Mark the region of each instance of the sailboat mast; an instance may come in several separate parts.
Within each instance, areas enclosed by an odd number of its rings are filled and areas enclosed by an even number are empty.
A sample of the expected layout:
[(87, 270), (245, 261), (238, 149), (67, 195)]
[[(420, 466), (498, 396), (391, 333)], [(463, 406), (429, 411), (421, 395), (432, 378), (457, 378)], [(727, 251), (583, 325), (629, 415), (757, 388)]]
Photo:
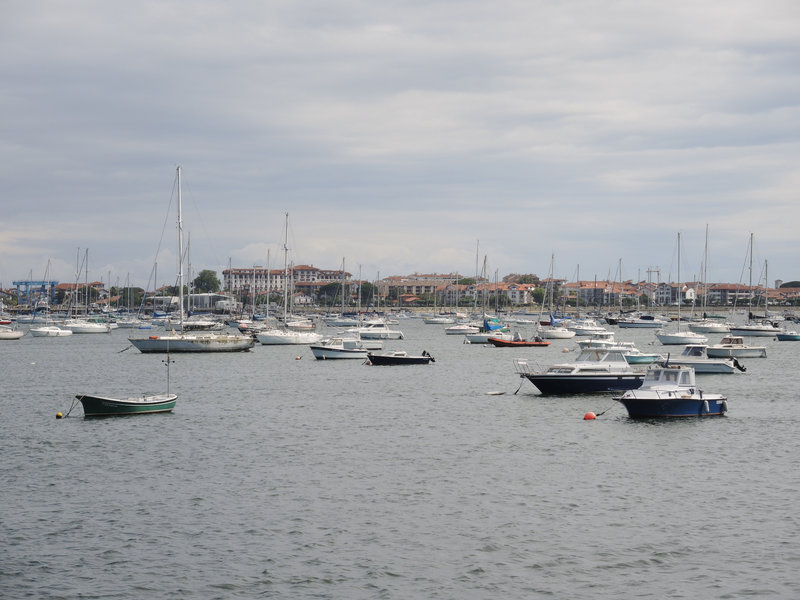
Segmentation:
[(177, 209), (178, 245), (178, 257), (179, 307), (179, 315), (180, 331), (183, 332), (183, 307), (184, 299), (183, 290), (184, 282), (183, 259), (183, 235), (182, 212), (181, 172), (180, 164), (177, 168)]
[(749, 267), (749, 278), (748, 301), (748, 323), (752, 318), (752, 298), (753, 294), (752, 285), (752, 278), (753, 256), (753, 234), (751, 231), (750, 238)]
[(285, 215), (285, 224), (284, 247), (284, 286), (283, 284), (284, 292), (284, 317), (283, 319), (285, 328), (287, 320), (288, 292), (288, 221), (288, 211)]
[(682, 233), (678, 232), (677, 264), (677, 271), (678, 287), (677, 294), (678, 308), (677, 312), (678, 318), (678, 332), (681, 328), (681, 315), (682, 293), (681, 275), (680, 271), (681, 263), (681, 234)]

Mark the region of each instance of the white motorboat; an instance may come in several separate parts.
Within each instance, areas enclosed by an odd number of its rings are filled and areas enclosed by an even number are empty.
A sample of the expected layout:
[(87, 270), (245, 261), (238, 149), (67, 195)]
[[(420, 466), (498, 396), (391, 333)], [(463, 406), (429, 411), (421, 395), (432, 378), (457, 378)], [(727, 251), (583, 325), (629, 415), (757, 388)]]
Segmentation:
[(363, 339), (403, 339), (404, 336), (401, 330), (393, 330), (383, 320), (375, 320), (371, 321), (365, 321), (361, 326), (348, 330), (348, 333), (357, 333)]
[(703, 319), (703, 320), (691, 322), (687, 325), (689, 330), (698, 333), (729, 333), (731, 324), (729, 322), (711, 319)]
[(64, 321), (64, 327), (72, 331), (73, 334), (86, 334), (109, 333), (112, 329), (108, 324), (97, 322), (93, 322), (83, 319), (68, 319)]
[(62, 328), (56, 325), (42, 325), (44, 326), (30, 328), (29, 331), (32, 337), (63, 337), (72, 335), (73, 333), (70, 329)]
[(696, 373), (730, 374), (738, 372), (744, 372), (745, 368), (733, 357), (717, 358), (708, 357), (706, 354), (707, 345), (703, 344), (689, 344), (683, 350), (681, 354), (675, 357), (667, 357), (665, 363), (692, 367)]
[(540, 326), (538, 330), (538, 335), (544, 339), (570, 339), (576, 336), (577, 332), (569, 329), (561, 325), (550, 325), (546, 326)]
[(661, 328), (667, 324), (667, 321), (650, 315), (643, 315), (639, 317), (627, 317), (618, 319), (617, 322), (618, 327), (623, 328)]
[(422, 318), (425, 324), (454, 324), (456, 320), (452, 317), (442, 316), (431, 316)]
[(469, 324), (457, 324), (445, 328), (445, 335), (458, 335), (475, 334), (480, 332), (480, 326)]
[(288, 329), (269, 329), (257, 333), (255, 337), (260, 344), (265, 345), (306, 345), (318, 343), (323, 339), (322, 335), (313, 331), (304, 331)]
[(488, 344), (489, 338), (499, 339), (507, 341), (512, 341), (514, 338), (514, 334), (497, 330), (495, 331), (487, 331), (469, 334), (465, 334), (465, 338), (464, 343), (475, 344)]
[(683, 331), (679, 330), (675, 332), (668, 332), (664, 330), (659, 330), (655, 335), (663, 345), (675, 345), (698, 344), (703, 344), (708, 342), (708, 338), (700, 333), (689, 331)]
[(760, 323), (751, 322), (743, 325), (732, 325), (729, 332), (733, 335), (755, 337), (775, 337), (777, 333), (780, 333), (780, 328), (768, 320)]
[(566, 328), (575, 332), (576, 336), (586, 336), (601, 335), (608, 331), (593, 319), (574, 319), (563, 323)]
[(766, 358), (767, 354), (766, 347), (762, 346), (745, 345), (743, 337), (739, 336), (730, 335), (723, 338), (720, 343), (707, 346), (706, 353), (708, 357), (717, 358), (723, 357), (746, 358)]
[(322, 340), (320, 343), (309, 346), (316, 359), (324, 360), (327, 359), (366, 359), (368, 350), (360, 340), (354, 337), (333, 337)]

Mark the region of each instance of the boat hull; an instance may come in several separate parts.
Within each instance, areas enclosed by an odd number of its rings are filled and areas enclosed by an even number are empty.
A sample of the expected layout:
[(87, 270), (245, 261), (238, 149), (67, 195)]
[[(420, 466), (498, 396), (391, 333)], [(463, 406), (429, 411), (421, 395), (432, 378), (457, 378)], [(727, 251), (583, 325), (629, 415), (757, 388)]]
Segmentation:
[(317, 343), (322, 340), (322, 335), (314, 332), (307, 332), (288, 330), (271, 330), (256, 334), (256, 339), (263, 345), (307, 345)]
[(366, 349), (341, 349), (311, 346), (310, 349), (317, 360), (339, 359), (366, 359), (368, 353)]
[(656, 336), (662, 345), (676, 345), (699, 344), (707, 343), (708, 338), (696, 332), (686, 332), (682, 333), (656, 333)]
[(706, 353), (709, 358), (766, 358), (767, 354), (766, 349), (761, 347), (745, 348), (715, 348), (710, 346), (706, 349)]
[(794, 333), (778, 333), (775, 338), (779, 341), (800, 341), (800, 334)]
[(377, 366), (411, 365), (426, 365), (430, 363), (432, 359), (430, 356), (401, 356), (385, 355), (368, 353), (367, 358), (372, 365)]
[(707, 361), (701, 360), (694, 361), (688, 360), (682, 360), (679, 358), (670, 358), (669, 363), (675, 365), (680, 365), (694, 368), (695, 373), (702, 374), (732, 374), (742, 370), (736, 368), (732, 359), (712, 359)]
[(640, 387), (644, 378), (644, 373), (633, 373), (619, 374), (608, 373), (604, 374), (576, 374), (571, 376), (540, 374), (524, 374), (523, 376), (530, 380), (533, 385), (544, 395), (567, 395), (606, 392), (620, 391), (636, 389)]
[(550, 345), (550, 342), (545, 341), (513, 340), (508, 340), (490, 337), (487, 340), (488, 343), (493, 345), (496, 347), (546, 347)]
[(614, 398), (624, 405), (631, 418), (679, 418), (721, 416), (727, 412), (727, 402), (725, 397), (717, 396), (703, 398), (695, 396), (682, 398), (679, 394), (669, 398), (661, 396), (645, 394), (630, 395)]
[(766, 326), (742, 326), (738, 327), (730, 327), (730, 334), (745, 337), (775, 337), (780, 331), (778, 328)]
[(81, 402), (86, 417), (112, 416), (119, 416), (167, 412), (173, 411), (178, 396), (174, 394), (165, 394), (138, 398), (118, 399), (98, 396), (78, 394), (75, 398)]
[(24, 336), (25, 331), (17, 330), (12, 330), (8, 331), (0, 331), (0, 340), (15, 340), (19, 339)]
[(129, 338), (130, 343), (143, 353), (168, 353), (213, 352), (235, 352), (248, 351), (254, 346), (255, 342), (251, 337), (242, 336), (207, 334), (189, 334), (185, 335), (175, 335), (153, 336), (146, 338)]

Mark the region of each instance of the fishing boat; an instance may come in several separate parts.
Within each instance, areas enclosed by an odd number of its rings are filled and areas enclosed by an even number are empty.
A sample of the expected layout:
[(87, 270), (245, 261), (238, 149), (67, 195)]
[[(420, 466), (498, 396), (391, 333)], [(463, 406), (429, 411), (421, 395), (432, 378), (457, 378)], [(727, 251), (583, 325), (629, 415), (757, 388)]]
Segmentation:
[(675, 357), (668, 356), (663, 362), (663, 364), (670, 364), (688, 366), (692, 367), (696, 373), (732, 374), (746, 371), (745, 367), (740, 364), (736, 358), (732, 357), (710, 357), (706, 355), (707, 344), (690, 344), (685, 346), (681, 354)]
[(183, 236), (181, 188), (181, 167), (177, 166), (177, 218), (178, 240), (178, 283), (179, 305), (179, 330), (160, 335), (152, 335), (142, 338), (129, 338), (130, 343), (142, 353), (191, 352), (235, 352), (248, 351), (254, 346), (255, 341), (252, 337), (237, 334), (206, 332), (201, 331), (188, 333), (184, 331), (184, 303)]
[(428, 364), (436, 360), (424, 349), (420, 355), (409, 355), (406, 351), (400, 350), (391, 352), (383, 353), (367, 353), (367, 359), (369, 364), (378, 366), (391, 365), (405, 365)]
[(566, 395), (615, 391), (639, 388), (644, 378), (644, 373), (633, 369), (626, 360), (622, 349), (583, 349), (574, 362), (554, 364), (544, 371), (532, 370), (526, 359), (516, 359), (514, 363), (517, 374), (522, 378), (528, 379), (542, 394), (562, 394)]
[(682, 365), (650, 367), (640, 388), (628, 391), (613, 398), (625, 406), (631, 418), (659, 418), (721, 416), (727, 412), (727, 398), (720, 394), (706, 394), (696, 386), (694, 368)]
[(707, 346), (706, 351), (707, 356), (714, 358), (727, 357), (744, 358), (767, 358), (766, 346), (745, 345), (743, 337), (731, 335), (723, 337), (720, 343)]
[(340, 336), (325, 339), (317, 344), (313, 344), (309, 346), (315, 358), (319, 360), (334, 359), (366, 359), (369, 351), (361, 342), (359, 339), (352, 337), (344, 337)]

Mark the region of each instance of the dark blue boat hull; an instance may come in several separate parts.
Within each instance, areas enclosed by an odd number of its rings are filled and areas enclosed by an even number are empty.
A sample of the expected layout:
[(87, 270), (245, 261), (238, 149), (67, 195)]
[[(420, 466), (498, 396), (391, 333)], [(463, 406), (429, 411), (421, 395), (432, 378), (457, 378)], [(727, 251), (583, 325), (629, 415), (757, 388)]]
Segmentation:
[(542, 394), (551, 395), (567, 395), (604, 392), (622, 391), (634, 389), (638, 389), (642, 384), (644, 377), (644, 373), (632, 373), (628, 374), (605, 374), (574, 376), (535, 374), (524, 374)]
[(648, 399), (619, 397), (615, 398), (624, 405), (631, 418), (673, 418), (721, 416), (727, 412), (727, 403), (725, 399), (713, 399), (709, 400), (672, 398), (668, 399)]

